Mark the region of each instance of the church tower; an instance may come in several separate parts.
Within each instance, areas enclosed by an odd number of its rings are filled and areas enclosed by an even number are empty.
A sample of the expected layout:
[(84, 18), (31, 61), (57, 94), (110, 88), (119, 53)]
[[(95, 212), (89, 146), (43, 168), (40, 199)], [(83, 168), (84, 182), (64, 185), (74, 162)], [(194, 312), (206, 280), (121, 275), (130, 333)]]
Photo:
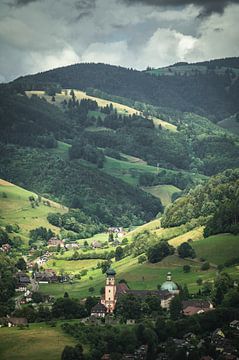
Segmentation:
[(112, 269), (111, 268), (107, 270), (106, 273), (107, 279), (106, 277), (105, 293), (104, 297), (101, 301), (101, 302), (106, 308), (107, 309), (107, 313), (111, 313), (114, 311), (116, 303), (116, 285), (115, 278), (116, 272)]

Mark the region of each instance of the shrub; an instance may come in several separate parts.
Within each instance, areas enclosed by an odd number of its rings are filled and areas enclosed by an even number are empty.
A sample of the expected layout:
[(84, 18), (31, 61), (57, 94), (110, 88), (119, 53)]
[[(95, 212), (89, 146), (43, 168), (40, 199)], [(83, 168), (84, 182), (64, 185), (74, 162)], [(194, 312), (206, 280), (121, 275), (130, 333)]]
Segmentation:
[(210, 265), (209, 262), (204, 262), (201, 266), (201, 270), (205, 271), (206, 270), (210, 269)]
[(138, 258), (138, 262), (139, 264), (144, 263), (147, 259), (145, 255), (140, 255)]
[(199, 286), (202, 285), (203, 281), (202, 278), (198, 278), (196, 281), (196, 282)]
[(191, 266), (189, 265), (184, 265), (183, 268), (184, 273), (189, 273), (191, 270)]

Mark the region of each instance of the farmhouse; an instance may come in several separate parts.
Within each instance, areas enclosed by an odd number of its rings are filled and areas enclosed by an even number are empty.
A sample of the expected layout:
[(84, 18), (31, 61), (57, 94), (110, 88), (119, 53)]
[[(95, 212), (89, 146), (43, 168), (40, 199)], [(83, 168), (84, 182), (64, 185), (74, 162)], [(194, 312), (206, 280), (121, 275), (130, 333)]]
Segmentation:
[(95, 239), (92, 243), (92, 248), (95, 249), (99, 249), (103, 247), (102, 243), (96, 240)]
[(213, 305), (209, 301), (201, 300), (195, 299), (197, 300), (186, 300), (182, 302), (183, 314), (186, 316), (191, 316), (197, 314), (204, 313), (213, 310)]
[(53, 237), (49, 239), (48, 242), (48, 247), (56, 247), (60, 246), (60, 248), (64, 248), (65, 244), (64, 246), (64, 241), (57, 239), (59, 238)]
[(53, 270), (49, 269), (45, 269), (47, 270), (40, 272), (36, 272), (35, 275), (35, 280), (40, 283), (48, 283), (57, 282), (58, 280), (58, 278), (56, 274)]
[(0, 247), (0, 251), (7, 253), (11, 250), (11, 245), (7, 244), (3, 244), (1, 248)]
[(115, 278), (116, 272), (112, 269), (108, 269), (106, 273), (106, 277), (105, 294), (102, 296), (100, 304), (98, 304), (92, 308), (91, 315), (98, 317), (104, 317), (107, 313), (111, 313), (114, 311), (118, 298), (127, 294), (131, 294), (140, 297), (144, 298), (148, 296), (158, 296), (160, 299), (162, 308), (168, 309), (171, 301), (174, 296), (179, 293), (177, 286), (171, 279), (171, 273), (168, 273), (166, 281), (162, 285), (160, 290), (133, 290), (129, 289), (126, 283), (116, 284)]
[(27, 290), (27, 287), (30, 283), (30, 279), (28, 275), (26, 273), (22, 272), (18, 272), (17, 274), (16, 272), (16, 291), (22, 292)]
[(73, 250), (71, 249), (75, 250), (73, 249), (79, 249), (79, 244), (77, 243), (67, 243), (69, 244), (65, 244), (65, 248), (68, 250)]
[(28, 320), (25, 318), (15, 317), (5, 316), (7, 317), (0, 318), (0, 327), (5, 326), (11, 327), (18, 326), (26, 325), (28, 324)]

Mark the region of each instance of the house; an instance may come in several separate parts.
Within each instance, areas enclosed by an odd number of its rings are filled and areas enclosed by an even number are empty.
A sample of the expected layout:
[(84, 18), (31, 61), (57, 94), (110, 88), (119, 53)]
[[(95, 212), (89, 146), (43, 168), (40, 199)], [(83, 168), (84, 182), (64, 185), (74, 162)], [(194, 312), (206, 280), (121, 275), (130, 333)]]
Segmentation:
[(30, 279), (28, 275), (25, 273), (20, 271), (15, 275), (16, 279), (16, 291), (21, 292), (26, 291), (27, 289), (27, 287), (30, 283)]
[(94, 249), (98, 249), (103, 247), (102, 243), (96, 240), (95, 239), (92, 243), (92, 248)]
[(73, 249), (79, 249), (79, 244), (77, 243), (67, 243), (69, 244), (65, 244), (65, 248), (68, 250), (73, 250), (71, 249), (75, 250)]
[(29, 324), (28, 323), (27, 319), (25, 318), (9, 317), (5, 319), (7, 320), (7, 326), (10, 327), (25, 325)]
[(108, 229), (108, 233), (110, 234), (112, 233), (116, 235), (117, 237), (121, 237), (125, 236), (126, 233), (122, 227), (109, 227)]
[(186, 316), (191, 316), (197, 314), (204, 313), (210, 311), (214, 309), (212, 303), (209, 302), (209, 301), (194, 299), (196, 300), (188, 300), (182, 301), (183, 314)]
[(91, 310), (91, 316), (93, 316), (97, 318), (104, 318), (107, 312), (107, 310), (105, 306), (101, 303), (99, 303), (95, 305)]
[(59, 240), (58, 238), (54, 237), (50, 238), (48, 241), (48, 245), (46, 246), (51, 247), (56, 247), (60, 246), (60, 248), (64, 248), (65, 247), (64, 242), (63, 240)]
[(234, 320), (229, 324), (231, 325), (229, 325), (231, 329), (238, 331), (239, 331), (239, 320)]
[(11, 245), (7, 244), (3, 244), (1, 248), (0, 249), (1, 251), (6, 253), (10, 252), (11, 248)]
[(47, 270), (40, 272), (36, 272), (35, 275), (35, 280), (40, 283), (49, 283), (58, 282), (58, 278), (56, 274), (53, 270), (49, 269), (45, 269)]

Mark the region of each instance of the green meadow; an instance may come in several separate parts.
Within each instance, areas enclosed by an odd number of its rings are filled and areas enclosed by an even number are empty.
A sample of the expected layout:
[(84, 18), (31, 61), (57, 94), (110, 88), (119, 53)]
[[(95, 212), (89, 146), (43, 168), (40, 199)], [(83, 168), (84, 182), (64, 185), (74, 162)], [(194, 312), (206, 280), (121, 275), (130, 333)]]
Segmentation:
[(0, 358), (6, 360), (27, 360), (31, 359), (38, 360), (59, 360), (63, 350), (66, 345), (72, 346), (76, 344), (75, 340), (63, 332), (60, 327), (60, 323), (58, 323), (56, 327), (51, 327), (43, 323), (30, 324), (28, 329), (21, 330), (17, 327), (11, 328), (0, 328)]
[(172, 185), (155, 185), (157, 186), (144, 187), (142, 188), (143, 190), (160, 199), (164, 207), (165, 207), (171, 203), (172, 201), (172, 196), (173, 194), (181, 191), (180, 189)]
[[(54, 232), (58, 233), (60, 229), (52, 225), (47, 221), (47, 216), (49, 212), (58, 212), (63, 213), (67, 211), (67, 208), (55, 202), (42, 198), (38, 206), (33, 209), (28, 197), (33, 196), (37, 200), (37, 194), (10, 183), (0, 179), (0, 226), (5, 226), (8, 224), (18, 224), (20, 227), (19, 235), (21, 236), (23, 240), (27, 242), (29, 238), (29, 231), (37, 227), (41, 226), (52, 229)], [(49, 201), (49, 206), (43, 204), (43, 201)]]
[(215, 264), (224, 264), (228, 260), (238, 257), (239, 259), (239, 235), (225, 234), (217, 234), (219, 235), (214, 235), (207, 238), (202, 239), (199, 241), (193, 243), (193, 247), (195, 250), (198, 258), (203, 258), (208, 261)]

